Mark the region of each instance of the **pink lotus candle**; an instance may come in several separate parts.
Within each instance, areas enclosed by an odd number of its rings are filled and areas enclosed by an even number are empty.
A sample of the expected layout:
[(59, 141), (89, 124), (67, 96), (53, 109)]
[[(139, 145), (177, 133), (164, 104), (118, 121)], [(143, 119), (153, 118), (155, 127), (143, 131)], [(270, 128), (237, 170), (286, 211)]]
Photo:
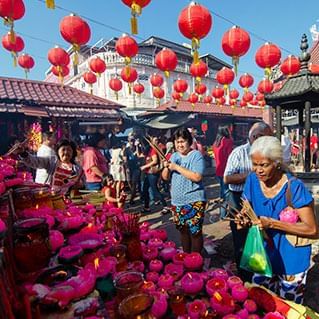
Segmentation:
[(158, 250), (157, 247), (153, 247), (147, 246), (142, 249), (143, 251), (143, 259), (147, 261), (150, 261), (157, 258), (158, 254)]
[(198, 253), (196, 251), (185, 256), (184, 261), (184, 265), (186, 269), (194, 271), (195, 270), (199, 270), (202, 268), (203, 262), (203, 257)]
[(152, 292), (152, 294), (150, 294), (154, 297), (154, 301), (151, 310), (151, 314), (156, 318), (161, 318), (166, 314), (168, 306), (167, 300), (165, 296), (159, 292)]
[(97, 278), (102, 278), (107, 276), (113, 269), (113, 265), (106, 259), (101, 259), (97, 258), (94, 260), (94, 264)]
[(153, 293), (156, 289), (156, 284), (155, 286), (154, 282), (150, 281), (144, 281), (143, 285), (142, 286), (142, 291), (148, 293), (150, 293), (152, 296), (152, 291)]
[[(64, 242), (64, 237), (62, 233), (56, 230), (50, 230), (49, 235), (49, 240), (51, 249), (54, 253), (56, 251), (63, 246)], [(0, 232), (1, 234), (1, 229)]]
[(233, 299), (229, 294), (229, 293), (222, 291), (216, 291), (210, 300), (211, 305), (212, 309), (216, 311), (218, 314), (223, 315), (229, 314), (233, 312), (235, 308), (235, 303)]
[(59, 252), (58, 257), (59, 261), (63, 263), (72, 263), (77, 260), (77, 259), (83, 255), (83, 251), (81, 247), (79, 246), (66, 246), (62, 248), (61, 248)]
[(182, 276), (184, 272), (184, 268), (182, 264), (178, 264), (170, 263), (165, 266), (165, 272), (173, 277), (175, 281), (179, 280)]
[(143, 273), (145, 269), (145, 266), (143, 262), (141, 261), (134, 261), (129, 263), (129, 267), (128, 268), (136, 271), (139, 272)]
[(161, 274), (159, 278), (157, 283), (159, 288), (168, 289), (172, 288), (174, 283), (174, 279), (171, 275), (167, 274)]
[(172, 259), (176, 254), (176, 249), (172, 247), (165, 247), (167, 248), (163, 248), (160, 253), (160, 256), (164, 262), (167, 262), (172, 260)]
[(163, 244), (163, 248), (170, 247), (176, 248), (176, 246), (175, 242), (171, 241), (165, 241)]
[(227, 284), (230, 289), (231, 289), (236, 285), (240, 284), (243, 285), (243, 281), (237, 276), (232, 276), (227, 279)]
[(241, 319), (247, 319), (249, 315), (249, 311), (248, 313), (247, 309), (244, 308), (240, 310), (236, 313), (240, 318)]
[(184, 275), (181, 280), (181, 286), (183, 290), (186, 294), (189, 294), (194, 295), (198, 293), (202, 290), (203, 286), (204, 285), (203, 280), (199, 274), (197, 273), (188, 273)]
[(105, 262), (107, 262), (108, 263), (110, 268), (110, 272), (113, 274), (115, 274), (116, 270), (116, 267), (118, 262), (116, 257), (112, 256), (106, 256), (108, 257), (104, 258)]
[(247, 299), (244, 303), (243, 305), (245, 309), (248, 309), (246, 310), (250, 313), (253, 313), (257, 311), (257, 306), (255, 301), (250, 299)]
[(248, 297), (248, 292), (247, 288), (242, 285), (243, 284), (239, 284), (234, 286), (233, 286), (231, 290), (231, 294), (235, 301), (244, 302)]
[(194, 301), (190, 303), (187, 305), (188, 315), (190, 319), (199, 319), (203, 317), (207, 309), (205, 303), (201, 300), (194, 300)]
[(227, 280), (229, 277), (229, 276), (226, 270), (222, 269), (216, 269), (215, 271), (214, 269), (212, 273), (213, 277), (218, 278), (219, 278), (223, 279), (227, 281)]
[(209, 280), (208, 281), (206, 284), (206, 290), (209, 295), (210, 296), (211, 296), (217, 291), (227, 291), (227, 284), (225, 280), (220, 278), (213, 278)]
[(150, 247), (154, 247), (158, 249), (161, 249), (163, 246), (163, 241), (161, 239), (157, 238), (151, 238), (148, 242), (148, 246)]
[(163, 265), (162, 261), (155, 259), (153, 260), (151, 260), (149, 266), (149, 270), (152, 272), (160, 272), (162, 270), (163, 266)]
[(178, 264), (182, 264), (182, 265), (184, 264), (184, 260), (187, 255), (188, 254), (183, 252), (179, 252), (174, 256), (173, 257), (173, 263)]
[(140, 240), (142, 241), (146, 241), (150, 239), (151, 237), (151, 235), (149, 231), (147, 230), (141, 230), (140, 233)]
[(81, 216), (71, 216), (69, 217), (64, 217), (64, 218), (61, 222), (59, 226), (62, 230), (69, 230), (76, 229), (80, 228), (80, 227), (85, 221), (85, 219)]
[(78, 245), (82, 247), (84, 249), (94, 249), (102, 245), (104, 236), (101, 234), (86, 232), (82, 233), (80, 232), (69, 237), (68, 242), (72, 245)]
[(91, 223), (90, 222), (87, 226), (81, 229), (80, 233), (97, 233), (100, 229), (100, 227), (96, 226)]
[(159, 278), (159, 274), (155, 272), (147, 272), (146, 275), (146, 279), (147, 281), (151, 281), (155, 283), (157, 283)]

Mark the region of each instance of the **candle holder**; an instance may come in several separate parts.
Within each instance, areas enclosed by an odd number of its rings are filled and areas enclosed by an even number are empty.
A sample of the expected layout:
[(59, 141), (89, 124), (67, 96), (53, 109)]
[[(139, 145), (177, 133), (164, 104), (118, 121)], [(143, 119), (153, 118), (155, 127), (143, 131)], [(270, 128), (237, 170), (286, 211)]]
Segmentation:
[(50, 287), (55, 286), (63, 282), (76, 275), (78, 271), (78, 268), (74, 266), (70, 265), (58, 265), (58, 266), (46, 269), (37, 277), (36, 282), (39, 283), (46, 285)]
[(120, 303), (119, 308), (119, 313), (122, 319), (149, 319), (153, 318), (150, 312), (154, 299), (149, 294), (143, 293), (139, 293), (141, 294), (136, 294), (128, 297), (126, 298)]
[(18, 270), (22, 273), (30, 273), (41, 269), (47, 266), (51, 256), (51, 251), (49, 245), (49, 231), (48, 226), (44, 219), (40, 218), (31, 218), (33, 219), (22, 220), (15, 223), (13, 227), (13, 235), (14, 247), (13, 252)]
[(186, 304), (185, 297), (182, 290), (178, 288), (173, 288), (168, 290), (169, 300), (169, 305), (172, 311), (176, 318), (179, 316), (182, 316), (187, 313), (187, 309)]
[(110, 251), (110, 255), (116, 258), (117, 260), (116, 270), (117, 272), (124, 271), (126, 270), (128, 265), (127, 264), (126, 255), (126, 251), (127, 249), (125, 245), (119, 244), (111, 247)]
[(116, 295), (118, 302), (135, 293), (141, 292), (141, 288), (144, 282), (144, 278), (142, 273), (138, 272), (131, 271), (127, 271), (119, 274), (115, 277), (114, 282), (114, 286), (116, 290)]

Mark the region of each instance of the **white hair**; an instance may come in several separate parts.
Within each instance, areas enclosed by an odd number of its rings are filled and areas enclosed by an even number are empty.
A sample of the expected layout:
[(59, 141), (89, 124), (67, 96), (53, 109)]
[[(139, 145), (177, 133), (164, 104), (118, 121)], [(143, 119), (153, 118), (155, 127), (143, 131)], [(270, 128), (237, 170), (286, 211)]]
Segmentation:
[(282, 163), (283, 163), (283, 152), (282, 148), (281, 143), (276, 137), (270, 136), (263, 136), (258, 138), (253, 142), (253, 143), (250, 150), (250, 156), (251, 156), (257, 153), (275, 162)]

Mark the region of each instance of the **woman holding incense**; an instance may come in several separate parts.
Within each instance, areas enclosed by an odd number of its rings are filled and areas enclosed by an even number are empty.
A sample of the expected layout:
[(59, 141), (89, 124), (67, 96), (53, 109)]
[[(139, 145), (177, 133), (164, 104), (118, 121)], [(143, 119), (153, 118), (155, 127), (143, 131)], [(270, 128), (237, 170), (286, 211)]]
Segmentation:
[(193, 141), (191, 133), (186, 128), (180, 128), (174, 134), (174, 142), (176, 151), (171, 157), (169, 162), (165, 160), (162, 176), (165, 181), (171, 179), (171, 197), (173, 217), (174, 222), (177, 228), (180, 232), (182, 245), (184, 252), (197, 252), (201, 253), (203, 246), (203, 242), (202, 227), (204, 219), (204, 214), (206, 206), (206, 196), (202, 180), (205, 168), (204, 158), (200, 152), (191, 148)]
[(146, 164), (140, 167), (141, 171), (144, 172), (144, 176), (142, 192), (142, 197), (144, 201), (144, 212), (149, 214), (150, 210), (150, 202), (149, 189), (151, 189), (155, 200), (159, 200), (163, 206), (162, 214), (169, 213), (169, 209), (163, 195), (158, 188), (158, 183), (160, 176), (161, 167), (161, 163), (159, 155), (159, 150), (157, 149), (158, 139), (157, 137), (150, 137), (149, 143), (146, 143), (145, 152), (145, 160)]
[[(283, 152), (280, 141), (276, 137), (266, 136), (258, 138), (252, 145), (250, 152), (252, 163), (253, 172), (247, 177), (243, 195), (249, 202), (253, 210), (259, 219), (255, 222), (266, 232), (269, 238), (265, 241), (265, 247), (271, 263), (273, 272), (273, 278), (267, 278), (257, 274), (253, 274), (253, 282), (267, 287), (282, 297), (297, 303), (302, 303), (307, 273), (310, 266), (311, 248), (311, 239), (317, 238), (318, 230), (314, 213), (313, 198), (303, 183), (288, 172), (283, 163)], [(241, 215), (249, 216), (247, 208)]]

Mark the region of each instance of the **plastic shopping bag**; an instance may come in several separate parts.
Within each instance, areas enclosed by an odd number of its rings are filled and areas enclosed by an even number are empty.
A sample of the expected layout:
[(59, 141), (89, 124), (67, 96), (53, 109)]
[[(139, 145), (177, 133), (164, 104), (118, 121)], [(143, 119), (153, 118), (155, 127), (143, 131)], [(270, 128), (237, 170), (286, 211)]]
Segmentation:
[(251, 272), (260, 274), (268, 277), (272, 277), (272, 269), (270, 261), (268, 256), (264, 247), (264, 243), (260, 229), (256, 224), (250, 227), (248, 232), (240, 264), (240, 267), (246, 270)]

